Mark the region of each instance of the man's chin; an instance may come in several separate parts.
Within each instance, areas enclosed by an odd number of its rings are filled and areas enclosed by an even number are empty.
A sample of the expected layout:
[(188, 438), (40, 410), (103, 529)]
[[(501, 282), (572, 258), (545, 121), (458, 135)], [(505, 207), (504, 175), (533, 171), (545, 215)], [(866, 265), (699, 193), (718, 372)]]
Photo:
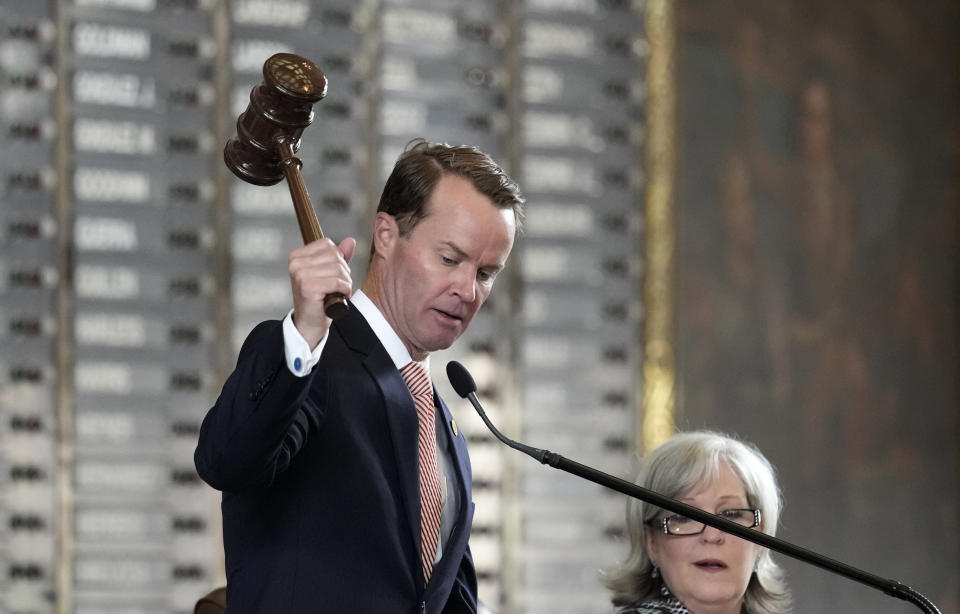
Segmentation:
[(438, 341), (435, 346), (431, 351), (438, 351), (445, 350), (451, 347), (456, 340), (456, 338), (448, 340)]
[(432, 352), (445, 350), (451, 347), (460, 336), (460, 334), (455, 335), (444, 335), (433, 338), (426, 344), (427, 348), (426, 352)]

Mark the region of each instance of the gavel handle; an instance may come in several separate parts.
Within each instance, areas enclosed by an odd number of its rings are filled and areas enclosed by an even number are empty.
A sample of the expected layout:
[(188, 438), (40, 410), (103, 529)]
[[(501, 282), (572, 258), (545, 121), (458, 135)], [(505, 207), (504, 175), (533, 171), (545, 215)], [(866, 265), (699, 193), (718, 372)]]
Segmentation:
[[(282, 138), (278, 143), (278, 148), (281, 159), (281, 163), (293, 201), (295, 211), (304, 244), (325, 238), (300, 172), (302, 161), (295, 155), (292, 143)], [(347, 313), (348, 307), (345, 297), (341, 294), (330, 294), (324, 298), (324, 308), (326, 315), (332, 319), (338, 319)]]

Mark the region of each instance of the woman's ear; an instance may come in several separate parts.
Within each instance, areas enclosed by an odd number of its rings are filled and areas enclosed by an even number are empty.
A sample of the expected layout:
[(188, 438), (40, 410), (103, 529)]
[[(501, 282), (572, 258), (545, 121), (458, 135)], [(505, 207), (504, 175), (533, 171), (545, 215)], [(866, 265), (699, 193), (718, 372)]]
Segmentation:
[(647, 555), (651, 562), (655, 565), (659, 555), (654, 533), (647, 529), (644, 533), (644, 545)]

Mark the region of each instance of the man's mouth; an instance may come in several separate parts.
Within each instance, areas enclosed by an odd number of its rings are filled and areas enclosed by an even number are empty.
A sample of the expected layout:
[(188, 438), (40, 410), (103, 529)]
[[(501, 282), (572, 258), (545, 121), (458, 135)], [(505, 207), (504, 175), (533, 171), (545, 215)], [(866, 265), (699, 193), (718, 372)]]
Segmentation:
[(462, 320), (462, 316), (460, 316), (435, 308), (434, 310), (446, 318), (458, 321)]

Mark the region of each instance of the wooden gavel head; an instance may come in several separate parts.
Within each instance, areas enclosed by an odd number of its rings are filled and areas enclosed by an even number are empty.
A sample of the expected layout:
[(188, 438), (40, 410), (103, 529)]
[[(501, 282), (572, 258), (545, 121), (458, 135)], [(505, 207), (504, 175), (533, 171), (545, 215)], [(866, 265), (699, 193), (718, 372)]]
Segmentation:
[(227, 142), (224, 149), (224, 160), (228, 168), (241, 179), (254, 185), (269, 186), (280, 182), (284, 176), (278, 144), (289, 143), (295, 152), (299, 147), (300, 137), (304, 129), (312, 123), (314, 117), (313, 104), (325, 97), (327, 92), (327, 80), (316, 64), (300, 56), (289, 53), (279, 53), (268, 58), (263, 67), (263, 82), (251, 90), (249, 107), (239, 116), (237, 123), (237, 135)]
[[(304, 129), (313, 122), (314, 115), (312, 105), (326, 96), (327, 81), (321, 70), (312, 62), (295, 54), (279, 53), (268, 58), (263, 67), (263, 82), (252, 90), (248, 107), (239, 117), (237, 123), (237, 135), (227, 142), (224, 149), (224, 160), (228, 168), (241, 179), (252, 184), (264, 186), (274, 185), (286, 177), (304, 242), (308, 243), (324, 237), (300, 174), (300, 160), (294, 156)], [(335, 320), (348, 312), (348, 303), (342, 294), (331, 294), (324, 297), (325, 313)]]

